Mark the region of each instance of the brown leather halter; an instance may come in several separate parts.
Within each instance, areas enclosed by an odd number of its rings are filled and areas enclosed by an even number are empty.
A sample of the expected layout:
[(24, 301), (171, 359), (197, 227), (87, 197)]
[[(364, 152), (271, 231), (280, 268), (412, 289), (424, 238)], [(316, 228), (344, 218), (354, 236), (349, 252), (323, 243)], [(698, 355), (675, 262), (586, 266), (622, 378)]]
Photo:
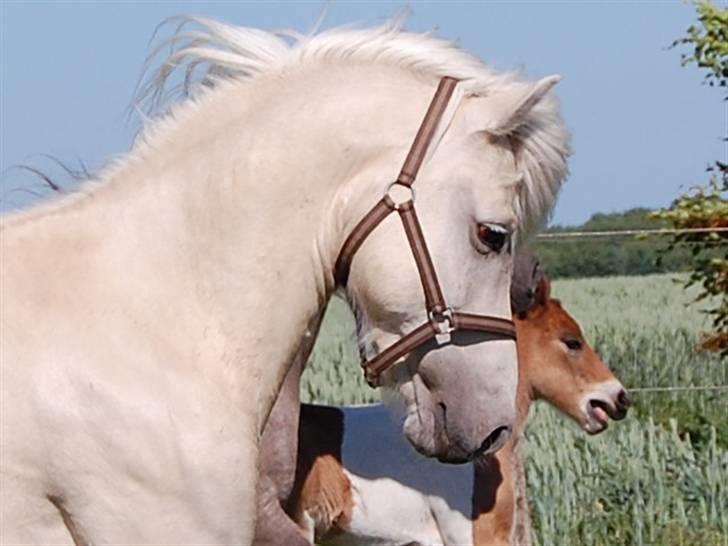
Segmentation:
[[(395, 211), (399, 214), (416, 263), (424, 291), (428, 321), (405, 335), (371, 360), (362, 363), (367, 381), (373, 388), (379, 385), (379, 375), (412, 350), (434, 338), (440, 346), (449, 342), (452, 331), (460, 330), (485, 332), (503, 338), (516, 339), (515, 325), (510, 319), (454, 311), (446, 304), (416, 212), (412, 187), (438, 124), (457, 84), (457, 80), (446, 76), (440, 80), (438, 88), (431, 102), (397, 179), (388, 185), (384, 196), (355, 227), (343, 244), (335, 265), (335, 279), (339, 285), (344, 286), (348, 278), (351, 262), (356, 252), (367, 237), (389, 214)], [(410, 190), (410, 198), (403, 202), (396, 202), (389, 194), (395, 184)]]

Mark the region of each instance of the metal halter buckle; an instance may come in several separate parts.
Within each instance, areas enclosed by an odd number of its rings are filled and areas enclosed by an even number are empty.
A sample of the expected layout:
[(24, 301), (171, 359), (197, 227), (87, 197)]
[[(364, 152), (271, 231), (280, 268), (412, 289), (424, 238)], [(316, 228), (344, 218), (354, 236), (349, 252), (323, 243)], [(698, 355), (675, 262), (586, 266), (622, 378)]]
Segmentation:
[[(399, 211), (401, 206), (405, 204), (410, 202), (414, 203), (416, 197), (414, 188), (411, 186), (396, 180), (386, 185), (384, 192), (384, 196), (389, 198), (389, 199), (393, 204), (392, 206), (395, 211)], [(406, 189), (411, 193), (408, 199), (400, 200), (399, 201), (394, 199), (391, 194), (391, 191), (394, 186), (399, 186)]]
[(430, 311), (429, 316), (430, 321), (437, 330), (439, 332), (435, 335), (435, 339), (439, 346), (450, 343), (451, 339), (451, 334), (455, 329), (453, 322), (453, 312), (451, 308), (447, 308), (440, 312)]

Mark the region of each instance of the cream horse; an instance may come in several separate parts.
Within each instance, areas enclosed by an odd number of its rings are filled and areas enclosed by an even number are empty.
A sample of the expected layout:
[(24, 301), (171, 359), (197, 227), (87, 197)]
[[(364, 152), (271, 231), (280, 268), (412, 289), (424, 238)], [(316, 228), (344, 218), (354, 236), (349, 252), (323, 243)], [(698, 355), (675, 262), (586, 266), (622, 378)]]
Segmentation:
[[(566, 173), (567, 135), (549, 90), (558, 78), (526, 83), (513, 75), (499, 75), (450, 43), (390, 26), (358, 30), (334, 30), (311, 36), (281, 35), (198, 19), (195, 31), (184, 26), (172, 40), (174, 48), (148, 89), (160, 91), (174, 66), (208, 67), (191, 96), (145, 127), (129, 153), (73, 195), (2, 219), (0, 312), (2, 381), (0, 539), (1, 543), (250, 544), (253, 535), (259, 437), (289, 364), (307, 351), (334, 286), (333, 265), (345, 237), (378, 199), (400, 167), (440, 77), (448, 75), (461, 80), (436, 133), (416, 186), (418, 212), (448, 304), (455, 309), (509, 318), (510, 243), (478, 236), (484, 232), (526, 237), (547, 217)], [(398, 394), (407, 410), (403, 429), (418, 451), (447, 461), (476, 456), (489, 433), (512, 426), (517, 375), (515, 342), (454, 337), (452, 344), (415, 351), (383, 376), (384, 386)], [(360, 334), (370, 352), (387, 346), (425, 319), (422, 290), (401, 224), (390, 216), (366, 240), (352, 264), (347, 291), (363, 323)]]

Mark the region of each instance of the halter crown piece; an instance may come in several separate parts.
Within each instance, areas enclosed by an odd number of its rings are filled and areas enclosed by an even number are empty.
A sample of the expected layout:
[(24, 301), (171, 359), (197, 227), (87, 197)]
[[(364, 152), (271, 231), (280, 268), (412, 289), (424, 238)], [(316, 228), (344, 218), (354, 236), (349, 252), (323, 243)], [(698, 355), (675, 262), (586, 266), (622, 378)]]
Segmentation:
[[(515, 325), (511, 320), (498, 317), (458, 312), (448, 307), (443, 296), (437, 276), (415, 209), (413, 185), (436, 129), (457, 84), (457, 80), (450, 77), (442, 77), (398, 176), (396, 180), (388, 185), (385, 194), (355, 227), (343, 244), (336, 262), (334, 272), (337, 285), (346, 286), (352, 259), (363, 242), (376, 227), (391, 213), (395, 211), (399, 213), (418, 271), (424, 291), (428, 321), (402, 337), (371, 360), (362, 362), (366, 379), (370, 386), (375, 387), (379, 385), (380, 374), (416, 348), (434, 338), (439, 345), (449, 343), (451, 333), (457, 330), (486, 332), (501, 338), (516, 339)], [(410, 190), (410, 198), (403, 202), (396, 202), (389, 194), (394, 186), (400, 186)]]

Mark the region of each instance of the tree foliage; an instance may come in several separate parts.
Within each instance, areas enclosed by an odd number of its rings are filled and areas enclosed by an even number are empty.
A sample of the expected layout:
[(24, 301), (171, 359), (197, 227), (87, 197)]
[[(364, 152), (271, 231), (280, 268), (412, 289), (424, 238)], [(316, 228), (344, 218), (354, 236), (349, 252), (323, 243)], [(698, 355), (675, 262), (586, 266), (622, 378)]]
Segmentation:
[(682, 45), (692, 47), (692, 52), (682, 54), (682, 61), (683, 65), (694, 63), (699, 67), (708, 70), (704, 80), (710, 85), (728, 86), (728, 7), (721, 8), (706, 0), (702, 0), (695, 4), (698, 16), (698, 23), (688, 27), (686, 36), (674, 41), (673, 47)]
[[(687, 284), (700, 286), (701, 290), (698, 299), (711, 301), (707, 311), (713, 318), (713, 329), (706, 333), (702, 343), (704, 348), (719, 351), (723, 357), (728, 356), (728, 250), (726, 233), (710, 232), (704, 234), (684, 233), (675, 237), (668, 250), (690, 245), (693, 258), (693, 265)], [(682, 55), (683, 65), (693, 63), (707, 71), (705, 81), (712, 86), (728, 87), (728, 7), (719, 7), (706, 0), (695, 3), (699, 21), (687, 29), (686, 36), (675, 41), (673, 46), (687, 46), (693, 50)], [(653, 213), (653, 218), (667, 221), (676, 228), (701, 228), (728, 227), (728, 165), (717, 160), (708, 170), (710, 174), (709, 182), (705, 185), (696, 187), (676, 199), (669, 208)]]
[[(688, 248), (681, 247), (667, 253), (668, 241), (664, 236), (643, 237), (638, 239), (630, 236), (620, 237), (545, 239), (538, 239), (532, 245), (549, 275), (555, 278), (569, 278), (598, 277), (618, 275), (641, 275), (670, 272), (688, 272), (693, 259)], [(549, 228), (546, 233), (568, 234), (572, 232), (607, 231), (616, 231), (646, 229), (658, 229), (670, 226), (668, 222), (650, 217), (652, 210), (644, 208), (635, 208), (619, 213), (596, 213), (584, 224), (573, 226), (557, 226)]]

